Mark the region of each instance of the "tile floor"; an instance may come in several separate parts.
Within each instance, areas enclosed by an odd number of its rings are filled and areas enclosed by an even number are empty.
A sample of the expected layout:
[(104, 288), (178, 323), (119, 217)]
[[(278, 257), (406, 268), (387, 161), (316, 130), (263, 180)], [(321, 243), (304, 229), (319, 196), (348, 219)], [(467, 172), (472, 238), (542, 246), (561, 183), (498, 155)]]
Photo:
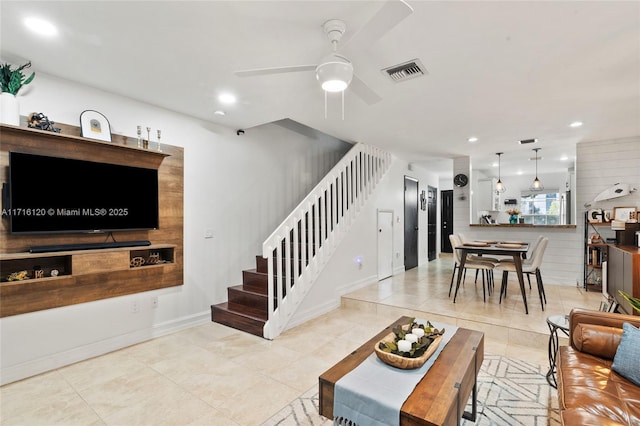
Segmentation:
[(525, 316), (523, 303), (515, 281), (510, 281), (508, 297), (499, 305), (497, 291), (483, 304), (481, 283), (474, 285), (472, 275), (468, 276), (454, 305), (448, 295), (452, 259), (445, 257), (343, 296), (340, 308), (285, 332), (272, 342), (214, 323), (208, 323), (4, 386), (0, 390), (0, 425), (8, 425), (210, 425), (241, 426), (260, 425), (292, 400), (316, 384), (318, 376), (392, 321), (404, 314), (485, 331), (485, 353), (504, 355), (547, 366), (548, 332), (546, 320), (547, 315), (568, 313), (572, 307), (598, 309), (601, 298), (598, 293), (587, 293), (574, 286), (546, 286), (548, 304), (542, 313), (536, 289), (529, 291), (529, 314)]

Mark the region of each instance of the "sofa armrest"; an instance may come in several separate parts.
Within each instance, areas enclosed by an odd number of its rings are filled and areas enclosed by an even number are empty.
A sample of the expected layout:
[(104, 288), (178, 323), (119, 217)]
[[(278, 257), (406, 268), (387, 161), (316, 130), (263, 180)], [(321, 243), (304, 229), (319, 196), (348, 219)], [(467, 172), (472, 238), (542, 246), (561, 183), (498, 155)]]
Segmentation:
[(569, 343), (575, 350), (581, 350), (582, 348), (575, 345), (573, 337), (574, 333), (581, 333), (575, 329), (581, 324), (586, 324), (609, 327), (620, 329), (620, 335), (621, 333), (622, 325), (626, 322), (640, 328), (640, 316), (627, 315), (579, 308), (575, 308), (570, 312), (569, 319)]

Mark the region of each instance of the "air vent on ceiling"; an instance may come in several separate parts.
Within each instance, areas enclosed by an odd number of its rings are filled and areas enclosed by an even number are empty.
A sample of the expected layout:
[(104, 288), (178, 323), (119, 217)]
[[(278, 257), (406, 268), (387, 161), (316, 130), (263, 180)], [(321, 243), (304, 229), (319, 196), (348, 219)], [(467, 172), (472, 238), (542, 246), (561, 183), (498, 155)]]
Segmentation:
[(395, 82), (400, 82), (419, 77), (428, 73), (418, 58), (410, 61), (397, 65), (383, 69), (382, 72), (389, 76), (390, 79)]
[(534, 139), (530, 139), (520, 140), (519, 143), (522, 144), (529, 144), (536, 143), (537, 141), (537, 139), (533, 138)]

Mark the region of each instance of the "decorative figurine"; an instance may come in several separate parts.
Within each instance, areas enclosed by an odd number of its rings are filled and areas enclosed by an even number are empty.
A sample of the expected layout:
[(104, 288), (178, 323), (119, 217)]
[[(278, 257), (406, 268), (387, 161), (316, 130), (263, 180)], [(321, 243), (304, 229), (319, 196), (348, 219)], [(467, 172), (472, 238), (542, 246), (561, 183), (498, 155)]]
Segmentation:
[(160, 141), (161, 137), (161, 130), (157, 130), (157, 140), (158, 138), (157, 146), (157, 150), (158, 152), (162, 152)]
[(149, 144), (150, 140), (150, 133), (151, 129), (150, 127), (146, 127), (147, 132), (148, 136), (146, 141), (144, 141), (144, 148), (147, 149), (148, 149)]
[(42, 113), (33, 113), (29, 116), (28, 121), (28, 128), (34, 128), (42, 130), (60, 133), (61, 129), (54, 126), (55, 123)]
[(141, 132), (141, 127), (139, 124), (137, 127), (137, 136), (138, 136), (137, 140), (137, 144), (138, 148), (140, 148), (142, 147)]

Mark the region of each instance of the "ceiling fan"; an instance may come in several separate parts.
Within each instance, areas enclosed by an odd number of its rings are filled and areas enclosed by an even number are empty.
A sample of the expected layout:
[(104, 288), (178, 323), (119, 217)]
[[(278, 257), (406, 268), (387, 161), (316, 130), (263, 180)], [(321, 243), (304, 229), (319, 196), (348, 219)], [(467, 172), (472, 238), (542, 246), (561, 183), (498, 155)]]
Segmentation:
[[(368, 104), (374, 104), (383, 99), (358, 77), (350, 60), (339, 52), (338, 44), (346, 30), (346, 24), (340, 19), (330, 19), (321, 26), (332, 44), (332, 52), (325, 56), (319, 64), (299, 65), (243, 70), (234, 72), (237, 76), (244, 77), (295, 72), (304, 72), (315, 71), (316, 77), (325, 92), (341, 92), (348, 88), (355, 94)], [(381, 8), (348, 42), (351, 47), (358, 46), (369, 46), (393, 28), (414, 11), (404, 0), (388, 0)], [(342, 44), (339, 49), (343, 49), (347, 44)]]

